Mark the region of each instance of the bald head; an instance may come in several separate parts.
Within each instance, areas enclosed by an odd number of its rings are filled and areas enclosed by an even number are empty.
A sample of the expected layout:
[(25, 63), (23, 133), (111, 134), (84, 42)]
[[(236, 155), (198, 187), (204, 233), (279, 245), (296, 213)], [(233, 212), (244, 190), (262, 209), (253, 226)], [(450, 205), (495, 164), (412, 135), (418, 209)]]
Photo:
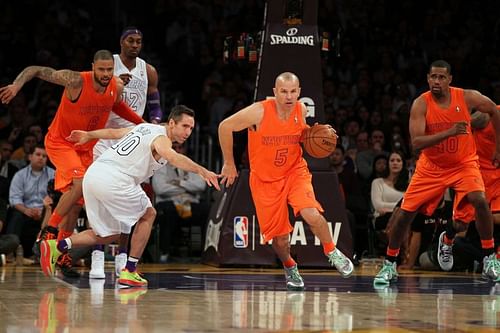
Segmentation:
[(284, 111), (290, 112), (295, 106), (297, 102), (300, 95), (300, 85), (298, 77), (294, 74), (290, 72), (284, 72), (277, 77), (275, 82), (275, 86), (273, 90), (275, 96), (275, 100), (279, 110)]
[(277, 76), (277, 77), (275, 81), (275, 86), (277, 86), (282, 83), (287, 82), (292, 82), (297, 84), (297, 86), (300, 86), (300, 82), (298, 78), (294, 73), (288, 72), (284, 72)]

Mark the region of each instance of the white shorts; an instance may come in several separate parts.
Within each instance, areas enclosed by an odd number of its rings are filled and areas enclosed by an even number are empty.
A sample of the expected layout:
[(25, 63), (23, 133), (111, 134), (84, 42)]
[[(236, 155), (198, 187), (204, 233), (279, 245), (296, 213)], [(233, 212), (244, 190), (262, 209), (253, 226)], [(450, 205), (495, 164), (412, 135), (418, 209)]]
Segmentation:
[(106, 163), (95, 162), (89, 168), (85, 174), (83, 181), (83, 192), (88, 220), (90, 226), (98, 236), (105, 237), (122, 233), (130, 233), (132, 227), (145, 213), (148, 207), (152, 207), (151, 201), (143, 190), (140, 184), (135, 184), (132, 178), (121, 173), (114, 173)]

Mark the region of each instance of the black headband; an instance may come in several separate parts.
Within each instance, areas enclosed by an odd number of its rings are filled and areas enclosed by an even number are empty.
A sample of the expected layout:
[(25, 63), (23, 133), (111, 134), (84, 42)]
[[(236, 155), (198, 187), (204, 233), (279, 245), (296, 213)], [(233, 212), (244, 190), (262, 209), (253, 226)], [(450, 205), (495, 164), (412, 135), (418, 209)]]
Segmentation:
[(139, 30), (135, 28), (131, 28), (124, 31), (123, 32), (120, 38), (121, 41), (127, 37), (128, 36), (132, 34), (139, 34), (142, 38), (142, 32)]

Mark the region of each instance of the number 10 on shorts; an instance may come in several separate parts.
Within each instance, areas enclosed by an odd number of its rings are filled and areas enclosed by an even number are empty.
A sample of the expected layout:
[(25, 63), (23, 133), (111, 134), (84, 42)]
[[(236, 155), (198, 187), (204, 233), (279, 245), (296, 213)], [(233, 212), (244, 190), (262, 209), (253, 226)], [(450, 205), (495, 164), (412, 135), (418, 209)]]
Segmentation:
[(247, 248), (248, 244), (248, 218), (245, 216), (235, 216), (234, 219), (234, 247), (237, 248)]

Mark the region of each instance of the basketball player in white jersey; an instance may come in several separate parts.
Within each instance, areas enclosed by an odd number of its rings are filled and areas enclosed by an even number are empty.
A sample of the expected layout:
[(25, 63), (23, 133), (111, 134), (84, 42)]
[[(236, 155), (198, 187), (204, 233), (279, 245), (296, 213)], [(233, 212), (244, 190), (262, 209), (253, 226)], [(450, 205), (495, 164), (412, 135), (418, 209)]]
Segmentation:
[(55, 262), (61, 254), (73, 248), (109, 243), (117, 240), (125, 227), (129, 229), (136, 224), (132, 237), (130, 251), (126, 265), (120, 273), (118, 281), (120, 285), (131, 287), (147, 287), (147, 280), (137, 273), (137, 264), (148, 241), (156, 214), (151, 202), (141, 186), (142, 182), (152, 176), (154, 171), (169, 163), (181, 169), (199, 174), (209, 186), (213, 186), (219, 190), (218, 175), (197, 164), (187, 157), (172, 150), (172, 141), (183, 143), (190, 135), (194, 127), (194, 111), (182, 105), (174, 107), (165, 126), (145, 123), (132, 128), (110, 129), (91, 131), (73, 131), (67, 140), (81, 145), (93, 139), (108, 138), (121, 139), (97, 159), (89, 168), (85, 174), (83, 182), (83, 191), (89, 223), (92, 228), (59, 241), (49, 240), (41, 243), (41, 267), (47, 276), (53, 275)]
[[(114, 54), (114, 74), (118, 76), (124, 81), (123, 100), (142, 118), (147, 104), (149, 112), (149, 121), (152, 123), (160, 123), (162, 116), (162, 111), (160, 105), (160, 97), (158, 87), (158, 75), (156, 69), (138, 56), (142, 47), (142, 40), (143, 36), (141, 31), (134, 27), (128, 27), (123, 30), (120, 39), (120, 45), (121, 49), (120, 54)], [(104, 245), (97, 245), (92, 254), (92, 263), (89, 278), (105, 279), (104, 266)], [(127, 249), (129, 238), (130, 230), (124, 230), (119, 242), (118, 251), (115, 257), (115, 272), (118, 277), (126, 263), (127, 257)], [(111, 112), (105, 128), (126, 128), (135, 125)], [(94, 161), (106, 150), (118, 141), (116, 140), (99, 140), (94, 147)]]

